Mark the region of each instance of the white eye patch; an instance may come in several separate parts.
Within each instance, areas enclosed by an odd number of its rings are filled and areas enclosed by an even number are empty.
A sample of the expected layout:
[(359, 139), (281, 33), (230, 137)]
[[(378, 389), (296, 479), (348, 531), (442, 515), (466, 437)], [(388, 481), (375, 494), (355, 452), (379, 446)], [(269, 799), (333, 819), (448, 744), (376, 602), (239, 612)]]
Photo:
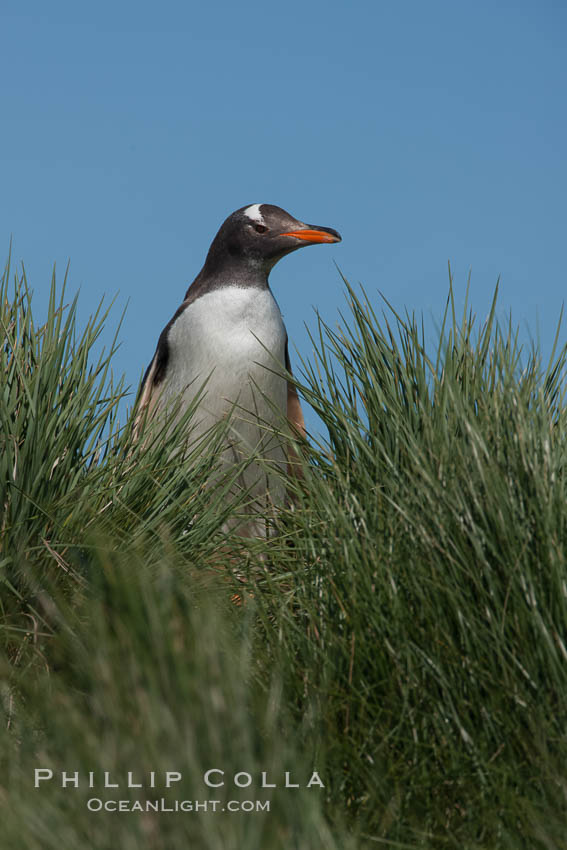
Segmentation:
[(261, 204), (253, 204), (247, 208), (244, 212), (245, 215), (253, 221), (259, 224), (266, 224), (261, 214), (260, 210)]

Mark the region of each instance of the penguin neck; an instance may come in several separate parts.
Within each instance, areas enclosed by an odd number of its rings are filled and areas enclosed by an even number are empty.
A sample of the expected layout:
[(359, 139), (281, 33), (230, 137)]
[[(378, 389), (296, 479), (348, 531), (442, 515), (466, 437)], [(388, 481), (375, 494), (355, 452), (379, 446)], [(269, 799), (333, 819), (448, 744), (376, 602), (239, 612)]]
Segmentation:
[(262, 290), (269, 289), (268, 278), (269, 272), (262, 263), (255, 264), (248, 259), (244, 262), (235, 262), (234, 258), (230, 258), (225, 262), (211, 262), (209, 257), (188, 291), (186, 297), (191, 295), (198, 296), (206, 292), (225, 287), (235, 286), (241, 288), (256, 288)]

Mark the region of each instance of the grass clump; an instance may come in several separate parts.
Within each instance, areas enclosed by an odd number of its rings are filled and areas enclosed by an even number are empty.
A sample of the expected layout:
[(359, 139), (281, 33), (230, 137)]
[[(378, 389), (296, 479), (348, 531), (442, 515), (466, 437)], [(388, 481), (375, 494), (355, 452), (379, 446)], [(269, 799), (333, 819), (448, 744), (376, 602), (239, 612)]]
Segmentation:
[[(2, 665), (13, 697), (0, 731), (0, 795), (11, 802), (2, 826), (2, 847), (8, 850), (56, 850), (75, 847), (168, 850), (187, 847), (216, 848), (354, 847), (353, 842), (337, 843), (323, 814), (324, 789), (283, 791), (286, 770), (304, 787), (312, 769), (308, 758), (296, 746), (276, 677), (266, 694), (249, 678), (251, 621), (233, 622), (226, 592), (224, 609), (209, 595), (195, 592), (175, 554), (165, 556), (150, 579), (144, 565), (144, 552), (118, 555), (98, 546), (91, 565), (93, 578), (88, 592), (71, 606), (53, 596), (52, 620), (56, 625), (48, 647), (49, 668), (31, 675), (29, 667)], [(34, 788), (34, 769), (53, 770), (54, 779)], [(79, 775), (79, 787), (61, 788), (61, 771)], [(120, 800), (127, 809), (119, 813), (96, 810), (103, 803)], [(252, 776), (252, 787), (237, 787), (233, 778), (243, 770)], [(211, 779), (223, 787), (207, 788), (202, 777), (208, 769), (223, 770)], [(127, 811), (137, 801), (159, 805), (159, 810)], [(276, 792), (262, 788), (262, 773), (281, 788)], [(270, 811), (245, 808), (257, 802), (270, 801)], [(105, 772), (120, 788), (103, 788)], [(166, 787), (166, 771), (181, 775)], [(95, 788), (89, 788), (89, 772), (94, 773)], [(128, 772), (132, 783), (143, 786), (128, 788)], [(192, 808), (175, 810), (180, 802)]]
[(368, 824), (365, 833), (419, 846), (453, 846), (468, 840), (467, 846), (562, 846), (566, 820), (564, 779), (567, 678), (566, 488), (565, 465), (564, 348), (543, 368), (536, 348), (523, 363), (516, 330), (497, 326), (494, 302), (486, 322), (479, 328), (468, 310), (458, 324), (449, 298), (437, 352), (427, 355), (422, 329), (412, 317), (378, 319), (369, 300), (348, 288), (349, 317), (338, 330), (320, 322), (313, 362), (304, 364), (306, 380), (301, 390), (329, 428), (329, 442), (314, 449), (312, 473), (294, 516), (297, 548), (290, 564), (286, 598), (277, 602), (282, 624), (277, 634), (267, 623), (265, 632), (302, 708), (310, 701), (314, 727), (324, 716), (328, 759), (343, 778), (337, 793)]
[[(215, 479), (215, 442), (184, 465), (174, 455), (191, 417), (133, 447), (131, 422), (121, 428), (115, 415), (124, 385), (111, 381), (112, 350), (90, 367), (89, 353), (105, 318), (101, 312), (75, 340), (70, 312), (52, 295), (47, 325), (35, 329), (23, 279), (10, 299), (6, 275), (2, 297), (5, 334), (1, 441), (5, 447), (2, 533), (4, 700), (2, 796), (11, 800), (6, 822), (7, 847), (48, 848), (47, 834), (66, 847), (247, 847), (566, 848), (567, 597), (565, 348), (557, 342), (546, 366), (536, 345), (524, 352), (514, 325), (497, 323), (496, 298), (480, 326), (467, 306), (458, 320), (451, 289), (436, 347), (427, 345), (423, 325), (388, 308), (378, 317), (371, 299), (346, 285), (348, 311), (336, 328), (319, 319), (311, 360), (305, 361), (298, 388), (328, 428), (328, 440), (313, 438), (305, 448), (302, 477), (293, 484), (295, 504), (278, 517), (278, 534), (267, 542), (227, 540), (220, 528), (230, 510), (230, 481)], [(184, 772), (182, 798), (195, 798), (205, 769), (308, 775), (317, 768), (326, 788), (272, 790), (270, 814), (117, 816), (87, 811), (88, 790), (32, 789), (33, 768), (144, 773), (178, 768)], [(239, 609), (228, 602), (235, 587), (247, 602)], [(234, 565), (247, 586), (230, 580)]]

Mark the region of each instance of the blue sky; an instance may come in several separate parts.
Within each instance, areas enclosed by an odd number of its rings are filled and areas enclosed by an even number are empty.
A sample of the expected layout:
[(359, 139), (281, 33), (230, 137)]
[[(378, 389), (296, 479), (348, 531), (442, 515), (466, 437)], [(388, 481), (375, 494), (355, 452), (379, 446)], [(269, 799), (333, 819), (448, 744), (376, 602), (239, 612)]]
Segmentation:
[(70, 290), (81, 288), (81, 314), (85, 319), (102, 297), (118, 295), (116, 315), (129, 302), (115, 366), (134, 388), (153, 353), (158, 335), (201, 266), (217, 227), (232, 210), (252, 201), (276, 203), (303, 220), (337, 228), (343, 235), (342, 245), (309, 247), (283, 260), (270, 277), (292, 341), (304, 356), (310, 356), (304, 321), (314, 327), (314, 306), (332, 325), (343, 305), (343, 289), (334, 261), (354, 284), (360, 280), (371, 295), (380, 290), (398, 307), (439, 319), (447, 293), (447, 260), (451, 261), (458, 295), (464, 292), (468, 271), (472, 268), (472, 306), (484, 317), (498, 275), (502, 276), (500, 309), (546, 342), (553, 334), (565, 292), (567, 173), (567, 8), (563, 2), (356, 2), (194, 2), (40, 3), (4, 0), (0, 14), (1, 169), (0, 242), (5, 256), (13, 235), (13, 261), (24, 261), (41, 312), (54, 260), (61, 274), (70, 258)]

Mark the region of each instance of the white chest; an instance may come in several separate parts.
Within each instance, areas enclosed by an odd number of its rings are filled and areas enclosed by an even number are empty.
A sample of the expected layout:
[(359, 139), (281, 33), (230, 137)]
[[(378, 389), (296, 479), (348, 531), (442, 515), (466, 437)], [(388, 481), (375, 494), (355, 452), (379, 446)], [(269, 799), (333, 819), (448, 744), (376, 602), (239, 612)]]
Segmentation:
[[(241, 473), (238, 484), (256, 506), (247, 508), (252, 512), (283, 503), (285, 490), (281, 473), (285, 468), (286, 456), (280, 435), (287, 405), (287, 382), (281, 371), (285, 365), (286, 332), (278, 305), (269, 290), (230, 287), (201, 296), (181, 314), (169, 331), (167, 371), (161, 389), (160, 404), (181, 398), (183, 407), (190, 404), (205, 381), (206, 386), (192, 421), (192, 433), (195, 439), (207, 434), (210, 427), (230, 413), (230, 426), (221, 460), (227, 469), (238, 460), (258, 454), (269, 464), (249, 463)], [(270, 463), (279, 467), (280, 473), (274, 476), (268, 471)], [(254, 534), (265, 534), (265, 526), (260, 523)]]
[(167, 383), (168, 395), (185, 391), (192, 381), (200, 384), (208, 377), (207, 392), (234, 402), (252, 381), (281, 407), (284, 402), (282, 394), (286, 381), (272, 372), (284, 367), (286, 331), (279, 308), (270, 291), (256, 288), (225, 287), (200, 297), (181, 314), (170, 330), (168, 338), (169, 351)]

